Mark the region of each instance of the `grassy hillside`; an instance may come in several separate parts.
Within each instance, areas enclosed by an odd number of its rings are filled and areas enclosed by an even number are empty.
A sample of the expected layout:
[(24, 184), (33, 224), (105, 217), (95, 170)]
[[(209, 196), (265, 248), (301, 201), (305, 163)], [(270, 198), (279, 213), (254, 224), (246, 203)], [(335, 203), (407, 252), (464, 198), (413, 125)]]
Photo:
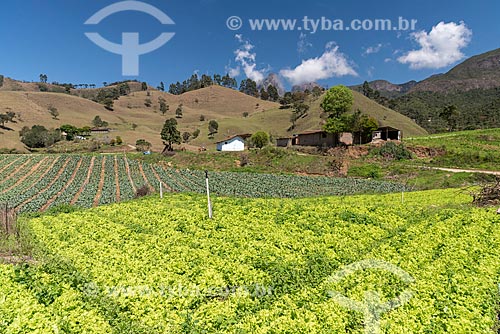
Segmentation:
[(443, 150), (443, 155), (433, 158), (431, 164), (447, 167), (452, 167), (493, 170), (497, 171), (500, 170), (500, 129), (487, 129), (485, 130), (464, 131), (412, 138), (406, 142), (411, 146), (423, 146), (437, 148)]
[[(354, 100), (353, 110), (360, 110), (365, 114), (369, 115), (377, 119), (381, 126), (391, 126), (402, 130), (404, 136), (418, 136), (427, 134), (427, 132), (410, 119), (394, 111), (382, 106), (367, 98), (361, 94), (353, 90)], [(320, 106), (323, 97), (310, 102), (310, 107), (309, 116), (302, 119), (297, 122), (297, 128), (293, 131), (296, 132), (312, 129), (320, 129), (326, 120), (321, 118), (323, 113)]]
[[(153, 144), (153, 150), (159, 151), (163, 147), (160, 134), (165, 119), (175, 117), (175, 111), (179, 105), (183, 104), (183, 117), (178, 120), (180, 132), (192, 132), (199, 128), (201, 135), (190, 144), (197, 146), (203, 146), (213, 149), (215, 142), (235, 133), (252, 133), (263, 129), (275, 137), (291, 135), (287, 130), (291, 126), (290, 119), (291, 111), (279, 109), (279, 104), (254, 98), (231, 89), (215, 86), (189, 92), (178, 96), (154, 90), (148, 92), (140, 91), (134, 86), (131, 93), (115, 101), (113, 111), (106, 110), (102, 105), (80, 97), (62, 93), (23, 91), (0, 91), (0, 112), (12, 111), (21, 116), (16, 123), (8, 123), (9, 130), (0, 129), (0, 147), (24, 149), (23, 145), (19, 140), (18, 131), (24, 126), (39, 124), (49, 127), (57, 127), (63, 124), (73, 124), (77, 126), (91, 125), (92, 119), (97, 115), (109, 123), (113, 130), (107, 137), (121, 136), (126, 143), (133, 145), (137, 139), (143, 138)], [(358, 93), (354, 93), (355, 97), (354, 109), (358, 109), (378, 119), (382, 125), (389, 125), (402, 129), (405, 135), (413, 136), (426, 134), (424, 130), (415, 125), (411, 120), (377, 104)], [(321, 129), (323, 123), (320, 106), (321, 98), (309, 101), (311, 108), (308, 116), (298, 121), (294, 132), (300, 131)], [(208, 122), (215, 119), (219, 124), (219, 130), (214, 139), (208, 139)], [(170, 110), (163, 116), (159, 110), (159, 97), (166, 100)], [(48, 110), (49, 106), (56, 107), (60, 114), (57, 120), (53, 120)], [(89, 97), (98, 90), (79, 90), (78, 94)], [(152, 105), (148, 108), (145, 103), (149, 99)], [(4, 86), (12, 88), (13, 81)], [(243, 113), (248, 113), (248, 117), (244, 118)], [(138, 125), (134, 131), (133, 124)], [(202, 114), (205, 120), (200, 120)]]

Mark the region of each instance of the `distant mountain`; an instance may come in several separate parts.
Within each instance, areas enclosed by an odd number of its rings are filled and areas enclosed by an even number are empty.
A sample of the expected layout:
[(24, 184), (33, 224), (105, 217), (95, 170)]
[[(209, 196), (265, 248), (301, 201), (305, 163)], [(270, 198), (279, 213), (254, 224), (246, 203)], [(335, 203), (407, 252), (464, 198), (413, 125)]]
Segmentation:
[(294, 85), (292, 88), (292, 92), (304, 92), (305, 90), (312, 91), (313, 88), (317, 87), (321, 88), (323, 87), (319, 84), (315, 82), (309, 82), (311, 83), (306, 83), (299, 85)]
[[(393, 98), (398, 97), (410, 91), (418, 83), (413, 80), (406, 83), (400, 84), (394, 84), (386, 80), (377, 80), (369, 82), (370, 87), (374, 90), (380, 91), (381, 96), (388, 98)], [(362, 93), (363, 91), (363, 85), (351, 86), (351, 89), (355, 90)]]
[(283, 84), (279, 76), (275, 73), (271, 73), (262, 83), (258, 88), (264, 87), (266, 90), (268, 86), (272, 85), (276, 87), (280, 96), (283, 96), (285, 92), (285, 89)]
[(477, 89), (488, 89), (500, 87), (500, 48), (495, 50), (472, 57), (459, 64), (446, 73), (439, 75), (435, 75), (420, 82), (409, 90), (412, 92), (423, 91), (438, 92), (442, 92), (447, 93), (451, 91), (467, 91)]
[[(403, 84), (394, 84), (384, 80), (373, 81), (369, 83), (372, 89), (379, 92), (380, 96), (374, 95), (374, 99), (379, 103), (389, 107), (414, 120), (421, 126), (431, 132), (449, 131), (450, 126), (443, 118), (439, 116), (446, 106), (453, 105), (457, 107), (458, 113), (455, 129), (468, 129), (500, 127), (500, 48), (470, 58), (459, 64), (446, 73), (442, 74), (436, 74), (420, 82), (411, 81)], [(363, 84), (350, 87), (356, 91), (363, 93)]]

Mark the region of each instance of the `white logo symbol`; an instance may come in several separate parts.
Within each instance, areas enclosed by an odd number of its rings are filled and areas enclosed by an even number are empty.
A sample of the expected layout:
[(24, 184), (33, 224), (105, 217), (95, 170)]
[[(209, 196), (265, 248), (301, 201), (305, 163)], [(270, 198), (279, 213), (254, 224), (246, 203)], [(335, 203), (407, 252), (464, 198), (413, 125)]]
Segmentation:
[[(122, 76), (139, 76), (139, 56), (152, 52), (161, 47), (173, 37), (176, 33), (163, 33), (154, 40), (144, 44), (139, 44), (139, 33), (133, 32), (122, 33), (122, 44), (113, 43), (105, 39), (98, 33), (92, 33), (88, 32), (84, 34), (93, 42), (100, 47), (110, 52), (117, 54), (122, 55)], [(170, 24), (172, 25), (176, 23), (163, 12), (151, 5), (137, 1), (122, 1), (106, 7), (96, 13), (85, 22), (86, 25), (94, 25), (98, 24), (104, 19), (110, 15), (124, 11), (137, 11), (146, 13), (158, 19), (164, 25)]]
[[(411, 299), (413, 293), (407, 289), (402, 292), (400, 296), (382, 304), (380, 300), (380, 295), (374, 291), (366, 291), (364, 303), (349, 298), (335, 291), (328, 291), (328, 295), (341, 305), (347, 308), (364, 314), (365, 334), (376, 334), (380, 333), (380, 323), (381, 315), (403, 305)], [(404, 283), (409, 284), (414, 282), (414, 278), (402, 269), (389, 263), (378, 260), (365, 260), (356, 262), (344, 267), (328, 278), (325, 283), (337, 283), (341, 281), (346, 277), (358, 271), (369, 269), (377, 269), (389, 272), (400, 278)]]

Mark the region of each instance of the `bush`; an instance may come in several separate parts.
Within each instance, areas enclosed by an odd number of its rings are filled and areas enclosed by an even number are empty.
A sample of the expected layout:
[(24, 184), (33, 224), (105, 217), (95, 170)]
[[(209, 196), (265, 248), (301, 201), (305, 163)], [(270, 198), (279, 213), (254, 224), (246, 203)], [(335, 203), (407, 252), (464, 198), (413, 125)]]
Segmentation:
[(376, 155), (395, 160), (401, 160), (412, 159), (412, 154), (402, 143), (398, 144), (392, 142), (388, 142), (379, 148), (375, 148), (371, 150), (372, 155)]
[(360, 177), (367, 178), (378, 179), (382, 177), (382, 170), (380, 166), (372, 165), (365, 165), (361, 166), (351, 167), (348, 172), (348, 176)]
[(251, 141), (252, 145), (258, 148), (262, 148), (268, 144), (269, 142), (269, 136), (266, 132), (260, 131), (257, 132), (251, 136)]
[(146, 196), (150, 194), (151, 192), (148, 186), (144, 185), (143, 186), (137, 189), (136, 192), (136, 196), (134, 197), (138, 198)]

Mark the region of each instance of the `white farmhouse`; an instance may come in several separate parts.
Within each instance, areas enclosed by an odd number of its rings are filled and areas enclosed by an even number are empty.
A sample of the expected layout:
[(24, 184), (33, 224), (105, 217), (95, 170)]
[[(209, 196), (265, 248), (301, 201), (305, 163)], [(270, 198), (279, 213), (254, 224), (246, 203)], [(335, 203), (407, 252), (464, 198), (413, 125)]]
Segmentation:
[(240, 151), (244, 151), (245, 149), (245, 139), (251, 136), (248, 134), (244, 134), (242, 135), (235, 135), (225, 139), (216, 143), (217, 145), (217, 150), (220, 151), (233, 151), (231, 152)]

